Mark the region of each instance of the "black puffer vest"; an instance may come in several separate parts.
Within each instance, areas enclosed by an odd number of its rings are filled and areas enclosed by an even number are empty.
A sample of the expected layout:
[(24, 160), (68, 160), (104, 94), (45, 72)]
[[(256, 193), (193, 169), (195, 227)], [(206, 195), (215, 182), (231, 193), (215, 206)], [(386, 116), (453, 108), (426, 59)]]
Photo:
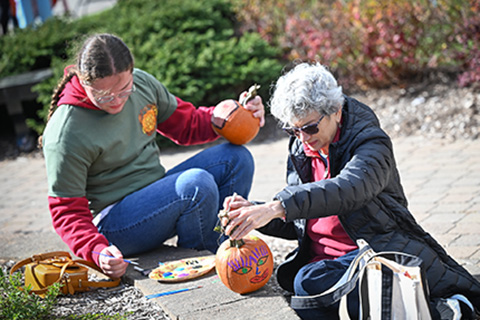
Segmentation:
[(465, 295), (480, 311), (480, 284), (467, 271), (451, 258), (441, 246), (426, 232), (417, 223), (407, 208), (407, 201), (401, 185), (394, 157), (391, 140), (380, 127), (378, 119), (370, 108), (352, 98), (347, 97), (343, 109), (343, 124), (341, 130), (340, 140), (330, 146), (331, 179), (311, 183), (311, 164), (304, 152), (301, 142), (295, 138), (290, 139), (287, 172), (288, 186), (276, 195), (286, 210), (286, 221), (275, 219), (259, 230), (264, 233), (289, 239), (297, 238), (300, 246), (287, 256), (287, 260), (278, 267), (277, 272), (278, 283), (285, 289), (293, 293), (293, 280), (299, 269), (309, 261), (309, 238), (305, 233), (306, 219), (337, 215), (343, 227), (352, 240), (365, 239), (375, 251), (400, 251), (419, 256), (423, 261), (430, 291), (431, 298), (445, 298), (459, 293)]

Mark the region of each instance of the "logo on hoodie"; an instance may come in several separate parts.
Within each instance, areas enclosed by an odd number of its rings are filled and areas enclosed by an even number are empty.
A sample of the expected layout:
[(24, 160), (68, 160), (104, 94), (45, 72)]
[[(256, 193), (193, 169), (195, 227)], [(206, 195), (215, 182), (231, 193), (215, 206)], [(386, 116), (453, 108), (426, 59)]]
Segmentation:
[(143, 108), (140, 112), (139, 116), (139, 120), (142, 128), (142, 132), (150, 136), (152, 135), (156, 128), (158, 110), (156, 106), (152, 104), (149, 104)]

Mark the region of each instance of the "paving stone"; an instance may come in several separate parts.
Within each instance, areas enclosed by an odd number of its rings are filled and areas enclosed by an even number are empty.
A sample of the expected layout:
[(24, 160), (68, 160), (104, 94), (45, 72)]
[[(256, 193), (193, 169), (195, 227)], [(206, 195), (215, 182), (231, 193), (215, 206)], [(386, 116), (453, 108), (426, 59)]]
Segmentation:
[(465, 216), (465, 214), (451, 214), (453, 213), (441, 214), (439, 213), (434, 215), (432, 214), (422, 222), (426, 224), (431, 223), (437, 223), (454, 224), (462, 220)]
[[(462, 234), (452, 242), (451, 246), (458, 246), (473, 247), (477, 249), (478, 251), (480, 244), (480, 234), (476, 233), (474, 234)], [(474, 253), (473, 251), (472, 254)]]
[(462, 220), (461, 222), (455, 225), (455, 227), (450, 230), (451, 233), (460, 234), (472, 234), (477, 235), (480, 228), (480, 223), (477, 222), (473, 223), (469, 223), (465, 222)]
[(472, 256), (478, 250), (478, 246), (459, 246), (454, 245), (450, 246), (446, 249), (449, 254), (453, 257), (458, 260), (459, 259), (465, 260)]

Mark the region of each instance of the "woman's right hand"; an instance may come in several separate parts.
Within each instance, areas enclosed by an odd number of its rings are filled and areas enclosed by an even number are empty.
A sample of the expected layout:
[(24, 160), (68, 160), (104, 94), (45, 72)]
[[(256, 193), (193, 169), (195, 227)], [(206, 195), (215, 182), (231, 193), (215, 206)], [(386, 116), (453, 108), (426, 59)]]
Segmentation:
[(112, 245), (103, 249), (101, 253), (106, 255), (116, 257), (112, 258), (101, 255), (99, 257), (99, 265), (103, 272), (109, 276), (115, 278), (119, 278), (124, 275), (129, 264), (123, 260), (123, 256), (120, 250), (116, 246)]
[(235, 196), (226, 199), (224, 203), (229, 215), (221, 221), (223, 226), (226, 226), (225, 230), (225, 234), (230, 236), (233, 239), (240, 239), (244, 237), (253, 230), (264, 226), (275, 218), (280, 218), (285, 217), (285, 210), (279, 201), (274, 201), (259, 205), (253, 205), (248, 201), (239, 196)]

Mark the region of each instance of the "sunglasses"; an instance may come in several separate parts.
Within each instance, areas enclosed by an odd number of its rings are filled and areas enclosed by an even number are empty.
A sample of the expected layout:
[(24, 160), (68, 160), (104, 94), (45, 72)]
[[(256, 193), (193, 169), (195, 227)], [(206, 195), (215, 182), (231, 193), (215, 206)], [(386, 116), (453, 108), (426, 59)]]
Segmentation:
[(296, 136), (299, 137), (300, 132), (302, 132), (306, 134), (311, 135), (315, 134), (319, 132), (318, 124), (319, 126), (319, 124), (325, 116), (326, 115), (322, 115), (319, 120), (315, 123), (307, 125), (304, 126), (300, 128), (294, 127), (283, 127), (282, 129), (287, 133), (292, 136)]

